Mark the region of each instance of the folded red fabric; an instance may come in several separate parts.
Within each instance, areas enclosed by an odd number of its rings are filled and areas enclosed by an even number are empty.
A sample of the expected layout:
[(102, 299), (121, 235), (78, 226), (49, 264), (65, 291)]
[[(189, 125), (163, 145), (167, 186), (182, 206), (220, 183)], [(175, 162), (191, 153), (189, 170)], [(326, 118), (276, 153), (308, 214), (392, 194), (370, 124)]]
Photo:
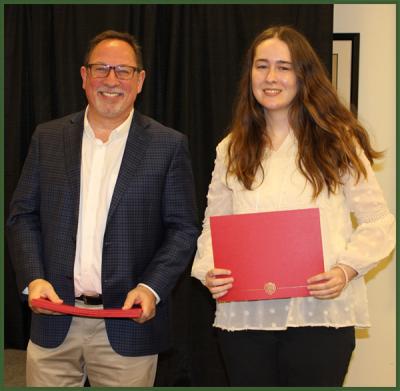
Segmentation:
[(70, 305), (62, 304), (57, 304), (50, 301), (46, 299), (41, 298), (39, 299), (32, 299), (32, 306), (39, 308), (50, 310), (56, 312), (78, 316), (101, 318), (139, 318), (142, 313), (142, 309), (139, 307), (132, 308), (127, 310), (117, 309), (90, 309), (78, 307)]

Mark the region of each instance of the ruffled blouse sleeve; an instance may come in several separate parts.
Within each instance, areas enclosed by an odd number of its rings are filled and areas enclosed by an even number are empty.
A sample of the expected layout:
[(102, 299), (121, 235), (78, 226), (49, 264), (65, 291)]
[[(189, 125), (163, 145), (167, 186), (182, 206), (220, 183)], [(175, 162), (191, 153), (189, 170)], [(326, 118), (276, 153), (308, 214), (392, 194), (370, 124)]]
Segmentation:
[(208, 192), (207, 199), (207, 207), (205, 211), (205, 216), (203, 222), (203, 229), (197, 243), (197, 250), (192, 268), (191, 275), (204, 283), (206, 273), (214, 267), (212, 247), (209, 217), (216, 215), (225, 215), (233, 213), (232, 200), (232, 192), (229, 188), (226, 182), (226, 173), (227, 169), (226, 160), (226, 153), (228, 141), (228, 136), (216, 147), (216, 156), (214, 168), (211, 181)]
[(357, 222), (357, 227), (353, 232), (344, 251), (341, 252), (338, 257), (338, 263), (347, 264), (357, 271), (359, 276), (362, 276), (375, 266), (380, 260), (389, 255), (395, 245), (395, 219), (389, 210), (374, 172), (368, 160), (362, 151), (360, 157), (367, 171), (367, 179), (362, 175), (357, 183), (355, 176), (348, 173), (344, 179), (344, 193), (347, 205), (351, 212), (353, 212)]

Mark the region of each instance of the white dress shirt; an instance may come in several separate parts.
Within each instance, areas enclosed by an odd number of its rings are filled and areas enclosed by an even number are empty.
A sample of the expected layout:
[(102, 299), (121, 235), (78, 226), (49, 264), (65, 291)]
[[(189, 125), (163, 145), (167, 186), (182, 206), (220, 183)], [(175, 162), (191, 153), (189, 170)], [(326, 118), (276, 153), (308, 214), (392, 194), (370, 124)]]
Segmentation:
[(85, 113), (82, 146), (80, 194), (80, 203), (77, 236), (77, 242), (74, 269), (75, 294), (77, 298), (80, 294), (102, 293), (101, 280), (102, 257), (103, 241), (107, 216), (119, 171), (133, 115), (133, 110), (123, 123), (112, 131), (107, 142), (103, 143), (100, 139), (96, 138), (87, 116), (88, 112), (88, 107)]
[[(192, 275), (205, 283), (205, 276), (208, 270), (214, 268), (209, 222), (209, 216), (310, 208), (318, 207), (320, 211), (325, 270), (329, 270), (337, 263), (349, 265), (358, 272), (358, 276), (352, 280), (337, 298), (328, 300), (317, 299), (312, 297), (223, 303), (217, 303), (217, 308), (214, 326), (229, 330), (257, 329), (262, 330), (276, 330), (302, 326), (329, 326), (336, 327), (351, 326), (366, 327), (370, 325), (368, 311), (366, 289), (363, 275), (394, 249), (395, 239), (395, 218), (389, 211), (374, 173), (364, 154), (360, 151), (360, 156), (367, 170), (368, 178), (361, 177), (357, 184), (350, 174), (343, 178), (344, 183), (335, 194), (329, 196), (325, 190), (316, 199), (312, 201), (312, 188), (296, 166), (297, 140), (291, 131), (277, 151), (267, 150), (262, 163), (265, 175), (263, 183), (260, 169), (252, 191), (247, 190), (235, 177), (229, 176), (226, 183), (226, 160), (228, 136), (217, 146), (217, 156), (208, 195), (208, 203), (203, 224), (203, 231), (198, 240), (198, 247), (192, 270)], [(359, 224), (355, 230), (352, 226), (351, 211)]]
[[(133, 109), (125, 121), (111, 132), (106, 143), (96, 137), (87, 117), (88, 107), (85, 113), (82, 146), (80, 196), (80, 203), (77, 236), (77, 242), (74, 269), (75, 296), (77, 297), (83, 294), (102, 294), (101, 278), (103, 241), (106, 223), (110, 205), (122, 160), (133, 116)], [(155, 291), (146, 285), (141, 284), (150, 289), (156, 297), (158, 303), (159, 298)]]

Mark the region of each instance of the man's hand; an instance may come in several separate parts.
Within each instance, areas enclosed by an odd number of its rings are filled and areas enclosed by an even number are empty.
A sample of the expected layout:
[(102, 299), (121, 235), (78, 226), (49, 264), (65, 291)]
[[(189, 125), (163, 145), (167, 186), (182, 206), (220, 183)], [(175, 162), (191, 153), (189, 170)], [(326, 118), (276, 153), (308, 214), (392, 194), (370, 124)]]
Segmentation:
[(155, 316), (156, 310), (156, 298), (150, 290), (143, 286), (138, 286), (132, 290), (128, 293), (122, 309), (130, 309), (134, 304), (140, 304), (142, 309), (142, 314), (140, 318), (132, 319), (139, 323), (143, 323), (151, 319)]
[(32, 311), (38, 314), (57, 315), (61, 315), (60, 313), (44, 309), (42, 309), (32, 306), (31, 299), (36, 299), (43, 298), (47, 299), (54, 303), (61, 304), (63, 301), (56, 293), (52, 285), (47, 281), (43, 279), (34, 279), (28, 286), (29, 295), (28, 298), (29, 307), (30, 307)]

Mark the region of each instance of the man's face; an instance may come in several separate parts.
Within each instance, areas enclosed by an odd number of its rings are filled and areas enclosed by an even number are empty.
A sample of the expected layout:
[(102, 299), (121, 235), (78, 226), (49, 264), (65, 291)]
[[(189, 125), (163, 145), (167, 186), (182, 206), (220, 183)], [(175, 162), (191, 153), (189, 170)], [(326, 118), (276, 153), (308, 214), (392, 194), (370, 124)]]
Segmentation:
[[(93, 123), (100, 124), (105, 121), (109, 123), (110, 121), (117, 126), (127, 118), (135, 102), (137, 95), (141, 92), (145, 76), (145, 71), (135, 72), (130, 80), (119, 80), (112, 69), (106, 78), (94, 78), (89, 68), (82, 66), (81, 73), (83, 85), (89, 104), (89, 120)], [(113, 39), (109, 39), (101, 42), (95, 47), (90, 56), (88, 64), (126, 65), (137, 67), (136, 56), (132, 47), (125, 41)]]

